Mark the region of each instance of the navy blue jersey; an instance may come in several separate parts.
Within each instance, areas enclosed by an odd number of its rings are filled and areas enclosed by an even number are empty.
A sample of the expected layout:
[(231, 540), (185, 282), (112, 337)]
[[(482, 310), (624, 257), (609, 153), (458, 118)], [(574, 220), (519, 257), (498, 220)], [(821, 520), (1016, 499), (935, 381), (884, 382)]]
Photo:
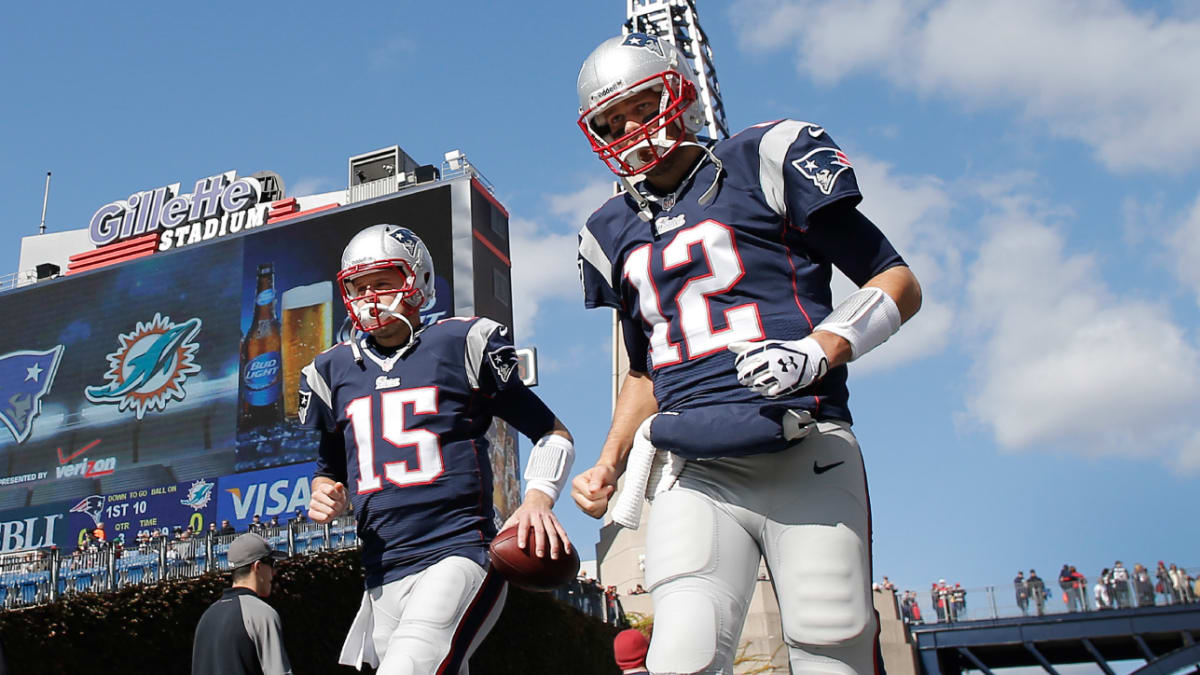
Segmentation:
[(767, 339), (792, 340), (807, 336), (832, 310), (830, 283), (833, 264), (858, 284), (903, 261), (879, 231), (854, 208), (862, 197), (850, 161), (822, 128), (809, 123), (786, 120), (754, 126), (712, 148), (724, 167), (715, 198), (702, 207), (698, 200), (713, 183), (718, 169), (707, 156), (674, 194), (658, 195), (644, 181), (638, 188), (653, 196), (654, 218), (648, 223), (638, 217), (636, 202), (626, 194), (615, 196), (594, 213), (580, 233), (580, 270), (587, 307), (615, 307), (622, 320), (631, 367), (651, 374), (660, 411), (680, 411), (727, 405), (744, 417), (767, 407), (775, 412), (763, 416), (777, 420), (782, 408), (808, 409), (816, 418), (850, 420), (846, 367), (835, 368), (810, 388), (769, 401), (736, 382), (734, 355), (725, 348), (733, 341)]
[(345, 483), (356, 514), (368, 588), (418, 572), (450, 555), (464, 555), (486, 565), (486, 546), (496, 534), (493, 512), (493, 480), (485, 435), (495, 413), (534, 440), (553, 429), (555, 416), (518, 378), (516, 355), (506, 328), (486, 318), (446, 319), (421, 330), (411, 349), (381, 350), (368, 338), (358, 342), (362, 359), (357, 362), (349, 342), (333, 346), (302, 370), (299, 410), (302, 425), (323, 430), (316, 473)]

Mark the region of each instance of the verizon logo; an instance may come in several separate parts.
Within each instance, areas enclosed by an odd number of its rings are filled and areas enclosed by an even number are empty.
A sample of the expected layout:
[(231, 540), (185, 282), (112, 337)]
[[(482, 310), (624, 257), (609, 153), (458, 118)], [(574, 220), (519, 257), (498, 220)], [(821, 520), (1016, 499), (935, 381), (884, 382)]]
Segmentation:
[(64, 456), (61, 447), (57, 449), (59, 464), (56, 468), (56, 478), (85, 477), (91, 478), (110, 474), (115, 471), (116, 463), (116, 457), (107, 457), (96, 459), (84, 458), (75, 463), (73, 460), (97, 446), (101, 439), (96, 439), (68, 456)]

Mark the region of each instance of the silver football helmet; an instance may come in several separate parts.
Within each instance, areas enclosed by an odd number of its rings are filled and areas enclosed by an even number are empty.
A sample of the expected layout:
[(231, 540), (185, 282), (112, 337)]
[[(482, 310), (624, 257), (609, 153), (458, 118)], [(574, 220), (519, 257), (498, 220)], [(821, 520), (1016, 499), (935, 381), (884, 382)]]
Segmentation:
[[(698, 85), (695, 75), (682, 52), (669, 41), (640, 32), (607, 39), (587, 57), (578, 75), (579, 124), (597, 155), (618, 176), (626, 177), (647, 172), (678, 147), (684, 139), (679, 127), (694, 135), (706, 125), (703, 107), (696, 105)], [(638, 129), (627, 134), (621, 129), (607, 128), (604, 112), (611, 105), (645, 90), (661, 91), (658, 113), (644, 120)], [(673, 133), (677, 138), (669, 138), (668, 132)]]
[[(368, 227), (356, 234), (345, 247), (341, 260), (341, 269), (337, 276), (342, 299), (348, 314), (357, 329), (364, 331), (373, 330), (396, 321), (412, 324), (404, 313), (415, 315), (423, 304), (434, 302), (434, 268), (431, 256), (424, 242), (410, 229), (392, 224), (379, 224)], [(404, 280), (400, 288), (377, 290), (356, 289), (355, 280), (367, 274), (393, 268), (400, 272)], [(384, 295), (395, 296), (385, 303)]]

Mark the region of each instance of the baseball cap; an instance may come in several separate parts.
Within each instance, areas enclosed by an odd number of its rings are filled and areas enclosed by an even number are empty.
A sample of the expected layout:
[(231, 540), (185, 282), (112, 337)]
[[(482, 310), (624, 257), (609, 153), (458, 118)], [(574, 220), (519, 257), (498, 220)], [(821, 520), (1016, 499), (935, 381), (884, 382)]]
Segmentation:
[(266, 541), (259, 535), (255, 533), (246, 533), (237, 537), (230, 545), (228, 551), (228, 560), (230, 567), (235, 568), (241, 567), (263, 559), (279, 560), (287, 557), (285, 553), (272, 549)]
[(614, 640), (613, 646), (616, 665), (623, 670), (645, 666), (645, 660), (648, 650), (648, 642), (644, 635), (636, 629), (626, 629), (617, 634)]

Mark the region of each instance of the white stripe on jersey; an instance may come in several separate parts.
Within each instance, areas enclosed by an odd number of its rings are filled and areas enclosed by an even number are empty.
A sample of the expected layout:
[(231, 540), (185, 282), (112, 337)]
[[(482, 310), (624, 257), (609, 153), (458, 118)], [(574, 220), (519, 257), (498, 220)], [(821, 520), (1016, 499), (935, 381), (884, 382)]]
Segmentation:
[(327, 408), (332, 410), (332, 396), (330, 387), (316, 370), (313, 363), (311, 362), (302, 369), (302, 374), (312, 392), (316, 394), (325, 404)]
[(782, 217), (787, 217), (783, 168), (787, 153), (798, 136), (805, 128), (812, 127), (819, 130), (819, 126), (804, 121), (785, 120), (764, 133), (760, 141), (759, 149), (760, 165), (760, 184), (770, 208)]
[(484, 353), (491, 335), (501, 324), (486, 318), (479, 318), (470, 328), (466, 336), (465, 367), (468, 381), (472, 389), (479, 389), (479, 377), (481, 370)]
[(596, 238), (585, 225), (580, 232), (579, 255), (597, 270), (611, 289), (615, 291), (612, 280), (612, 265)]

